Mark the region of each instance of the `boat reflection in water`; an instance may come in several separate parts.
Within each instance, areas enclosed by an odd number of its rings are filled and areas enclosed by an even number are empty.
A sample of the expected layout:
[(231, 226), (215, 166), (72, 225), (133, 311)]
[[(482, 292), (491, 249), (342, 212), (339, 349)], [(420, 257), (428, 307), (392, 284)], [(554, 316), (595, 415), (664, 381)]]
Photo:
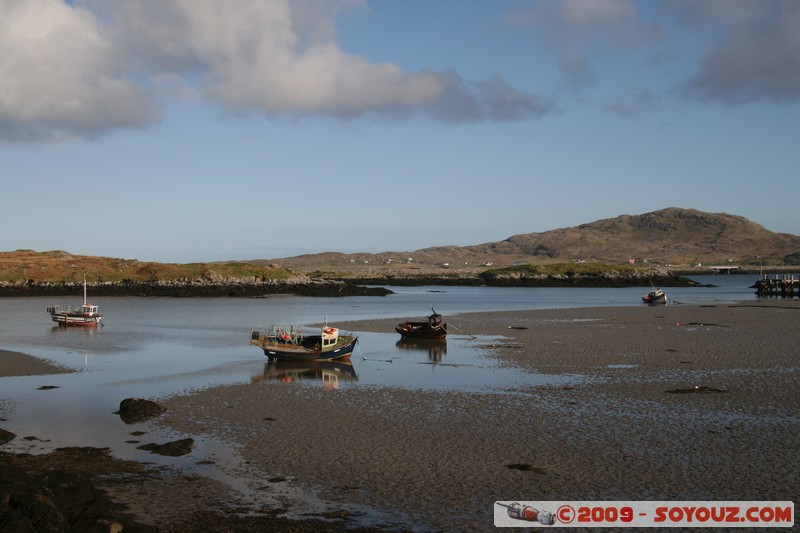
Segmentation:
[(427, 353), (429, 361), (437, 363), (441, 362), (442, 358), (447, 352), (447, 342), (445, 338), (417, 339), (405, 337), (396, 342), (396, 347), (401, 350), (423, 352)]
[(358, 377), (352, 364), (348, 361), (308, 361), (272, 360), (265, 364), (264, 371), (260, 374), (251, 376), (251, 383), (263, 382), (302, 383), (312, 381), (321, 381), (324, 389), (331, 390), (338, 389), (341, 381), (357, 381)]

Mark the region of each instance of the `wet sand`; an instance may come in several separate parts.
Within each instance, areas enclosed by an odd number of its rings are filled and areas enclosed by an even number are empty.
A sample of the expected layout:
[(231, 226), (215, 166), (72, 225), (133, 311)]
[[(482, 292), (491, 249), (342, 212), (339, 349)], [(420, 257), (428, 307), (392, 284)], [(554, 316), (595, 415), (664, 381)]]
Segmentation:
[[(572, 387), (521, 387), (513, 391), (480, 393), (439, 392), (360, 387), (335, 391), (260, 383), (216, 388), (165, 402), (170, 411), (160, 422), (190, 434), (216, 434), (236, 445), (245, 458), (266, 477), (286, 476), (292, 483), (316, 488), (323, 497), (399, 513), (418, 527), (452, 531), (483, 531), (492, 527), (494, 500), (792, 500), (800, 493), (800, 302), (780, 301), (767, 304), (580, 309), (468, 314), (448, 318), (461, 334), (503, 336), (487, 346), (500, 362), (526, 371), (581, 376)], [(392, 331), (397, 319), (339, 325), (356, 331)], [(448, 362), (456, 362), (457, 354), (448, 354)]]
[(71, 370), (24, 353), (0, 349), (0, 377), (39, 375), (53, 374), (71, 372)]
[[(511, 391), (469, 393), (362, 387), (333, 390), (284, 384), (257, 383), (218, 387), (160, 402), (170, 410), (155, 422), (190, 435), (214, 435), (235, 447), (248, 463), (245, 477), (256, 476), (258, 487), (285, 484), (314, 489), (322, 497), (343, 504), (363, 504), (385, 512), (382, 527), (394, 525), (422, 531), (485, 531), (493, 528), (493, 501), (519, 500), (797, 500), (800, 485), (800, 302), (778, 300), (737, 305), (567, 309), (466, 314), (447, 317), (454, 335), (492, 336), (473, 339), (501, 363), (528, 372), (575, 376), (571, 386), (523, 386)], [(131, 511), (143, 522), (181, 508), (180, 497), (192, 504), (189, 487), (165, 504), (163, 498), (132, 498)], [(338, 324), (345, 330), (391, 332), (398, 319)], [(458, 353), (448, 353), (448, 363), (457, 363)]]

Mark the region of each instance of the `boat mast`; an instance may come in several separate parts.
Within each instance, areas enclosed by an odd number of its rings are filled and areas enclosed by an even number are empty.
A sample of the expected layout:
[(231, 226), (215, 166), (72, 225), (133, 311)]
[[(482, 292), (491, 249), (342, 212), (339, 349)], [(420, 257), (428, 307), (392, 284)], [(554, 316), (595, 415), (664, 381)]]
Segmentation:
[(82, 292), (84, 292), (83, 297), (84, 295), (83, 301), (83, 305), (86, 306), (87, 302), (86, 281), (86, 277), (84, 273), (84, 288), (83, 286), (84, 291)]

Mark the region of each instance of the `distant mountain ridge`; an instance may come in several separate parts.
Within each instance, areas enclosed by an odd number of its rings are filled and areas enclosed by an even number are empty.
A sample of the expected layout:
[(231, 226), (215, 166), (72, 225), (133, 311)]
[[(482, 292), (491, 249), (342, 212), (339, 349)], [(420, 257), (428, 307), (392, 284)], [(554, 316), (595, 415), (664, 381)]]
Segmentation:
[(622, 262), (633, 259), (666, 264), (674, 264), (737, 261), (753, 262), (760, 258), (769, 258), (780, 263), (786, 261), (786, 257), (800, 252), (800, 236), (775, 233), (743, 217), (722, 213), (709, 213), (691, 209), (669, 208), (640, 215), (626, 215), (585, 224), (576, 227), (514, 236), (505, 240), (531, 256), (545, 256), (557, 260), (575, 259)]
[(415, 251), (351, 254), (331, 252), (280, 259), (179, 264), (167, 264), (115, 258), (75, 255), (62, 251), (35, 252), (31, 249), (0, 253), (0, 296), (78, 295), (85, 276), (93, 295), (122, 296), (262, 296), (267, 294), (340, 295), (387, 295), (384, 285), (594, 286), (680, 286), (694, 283), (684, 275), (711, 272), (711, 265), (736, 266), (740, 272), (796, 272), (800, 262), (800, 236), (772, 232), (743, 217), (720, 213), (707, 213), (691, 209), (669, 208), (640, 215), (627, 215), (545, 232), (515, 235), (504, 240), (472, 246), (436, 246)]
[(347, 263), (382, 263), (412, 259), (417, 264), (448, 264), (452, 266), (475, 266), (488, 263), (497, 265), (525, 262), (535, 264), (559, 262), (592, 261), (612, 263), (644, 262), (663, 265), (686, 266), (697, 264), (724, 264), (732, 262), (754, 265), (761, 263), (775, 266), (800, 265), (800, 236), (773, 232), (744, 217), (722, 213), (710, 213), (692, 209), (671, 207), (638, 215), (625, 215), (570, 227), (541, 232), (515, 235), (501, 241), (468, 246), (436, 246), (409, 252), (385, 252), (374, 254), (323, 253), (272, 260), (290, 268), (308, 268)]

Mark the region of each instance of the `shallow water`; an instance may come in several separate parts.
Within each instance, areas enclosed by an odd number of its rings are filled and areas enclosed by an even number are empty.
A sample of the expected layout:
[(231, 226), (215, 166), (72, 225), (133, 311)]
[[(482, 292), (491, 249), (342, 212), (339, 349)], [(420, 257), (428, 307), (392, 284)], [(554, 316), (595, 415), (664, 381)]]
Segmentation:
[[(305, 510), (325, 511), (328, 505), (311, 494), (281, 483), (270, 492), (248, 490), (247, 470), (231, 448), (209, 436), (195, 435), (195, 448), (190, 457), (166, 458), (136, 449), (139, 444), (185, 437), (162, 430), (141, 436), (132, 434), (147, 425), (125, 425), (115, 413), (121, 400), (129, 397), (162, 398), (212, 386), (237, 383), (266, 382), (279, 386), (322, 387), (343, 395), (351, 387), (371, 387), (504, 393), (535, 385), (566, 383), (581, 376), (545, 376), (498, 364), (480, 347), (504, 342), (499, 338), (448, 335), (446, 343), (401, 341), (396, 334), (357, 332), (360, 341), (348, 364), (336, 363), (295, 365), (267, 361), (261, 350), (248, 344), (251, 328), (275, 325), (315, 325), (378, 318), (422, 318), (434, 307), (457, 329), (458, 313), (471, 312), (581, 307), (641, 305), (642, 288), (615, 289), (444, 287), (391, 287), (395, 294), (385, 297), (318, 298), (279, 296), (257, 299), (92, 298), (104, 314), (104, 326), (96, 329), (55, 327), (45, 312), (47, 305), (80, 303), (80, 298), (0, 298), (0, 348), (31, 354), (76, 370), (69, 374), (0, 378), (0, 412), (3, 428), (19, 436), (3, 447), (4, 451), (41, 453), (63, 446), (110, 447), (113, 456), (175, 467), (223, 481), (263, 501), (278, 497), (294, 501), (300, 514)], [(697, 279), (702, 283), (713, 283), (719, 287), (675, 288), (667, 290), (674, 304), (715, 304), (757, 299), (751, 288), (755, 276), (716, 276)], [(381, 513), (364, 512), (364, 524)], [(201, 458), (213, 458), (213, 464), (202, 464)]]
[[(604, 306), (639, 305), (643, 288), (500, 288), (478, 287), (391, 287), (395, 294), (385, 297), (320, 298), (281, 296), (248, 299), (90, 298), (104, 313), (104, 326), (96, 329), (61, 328), (50, 322), (44, 308), (55, 303), (81, 303), (67, 298), (0, 298), (0, 348), (32, 354), (78, 371), (74, 374), (0, 378), (1, 401), (13, 400), (3, 427), (20, 435), (34, 435), (49, 443), (31, 440), (24, 445), (34, 447), (95, 445), (116, 448), (130, 438), (128, 429), (114, 413), (124, 397), (160, 398), (215, 385), (258, 381), (342, 389), (350, 387), (393, 387), (480, 392), (504, 392), (524, 386), (562, 383), (575, 377), (542, 376), (506, 366), (501, 367), (479, 347), (503, 340), (450, 334), (445, 343), (400, 341), (398, 335), (358, 332), (360, 339), (349, 365), (307, 365), (294, 369), (288, 363), (269, 364), (260, 350), (248, 344), (252, 327), (296, 324), (309, 328), (315, 324), (378, 318), (421, 318), (434, 306), (455, 327), (461, 312)], [(717, 287), (671, 288), (668, 292), (675, 305), (686, 303), (714, 304), (757, 299), (750, 286), (755, 276), (698, 276), (697, 281)], [(56, 387), (48, 390), (37, 390), (43, 386)]]

